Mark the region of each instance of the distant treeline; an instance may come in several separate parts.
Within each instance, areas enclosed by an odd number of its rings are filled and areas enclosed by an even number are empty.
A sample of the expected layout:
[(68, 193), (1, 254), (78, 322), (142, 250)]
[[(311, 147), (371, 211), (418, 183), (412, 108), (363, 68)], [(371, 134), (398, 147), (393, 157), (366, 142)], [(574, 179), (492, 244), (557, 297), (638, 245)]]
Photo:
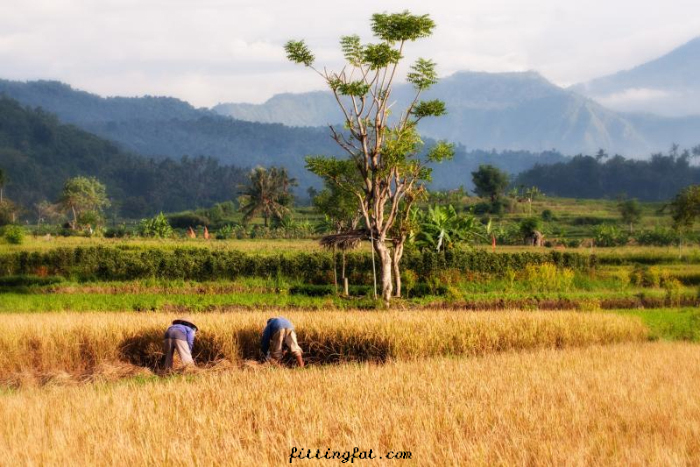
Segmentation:
[(627, 159), (618, 155), (609, 158), (602, 152), (596, 156), (578, 155), (565, 162), (550, 164), (538, 164), (532, 168), (521, 173), (515, 180), (514, 185), (536, 186), (546, 194), (564, 197), (597, 199), (598, 198), (612, 198), (622, 195), (646, 201), (661, 201), (670, 199), (686, 186), (693, 184), (700, 184), (700, 166), (691, 165), (692, 160), (700, 155), (700, 146), (687, 150), (680, 151), (675, 145), (667, 154), (653, 154), (649, 160), (641, 160)]
[[(435, 164), (433, 168), (433, 182), (431, 187), (435, 189), (452, 189), (462, 186), (471, 190), (473, 186), (471, 172), (475, 171), (483, 164), (493, 165), (513, 176), (531, 168), (537, 164), (552, 164), (571, 160), (556, 150), (540, 152), (535, 152), (523, 150), (505, 150), (501, 151), (491, 150), (468, 150), (462, 145), (457, 145), (455, 149), (455, 155), (453, 160), (439, 164)], [(433, 142), (425, 138), (426, 143)]]
[(0, 165), (7, 177), (5, 196), (29, 210), (43, 200), (56, 201), (63, 184), (68, 178), (80, 175), (96, 176), (106, 187), (118, 215), (137, 219), (161, 211), (180, 211), (200, 207), (235, 198), (240, 184), (246, 181), (246, 170), (237, 167), (221, 165), (216, 159), (204, 157), (183, 157), (179, 160), (165, 159), (157, 161), (123, 151), (116, 144), (69, 125), (61, 124), (55, 116), (42, 111), (25, 108), (12, 99), (0, 96)]

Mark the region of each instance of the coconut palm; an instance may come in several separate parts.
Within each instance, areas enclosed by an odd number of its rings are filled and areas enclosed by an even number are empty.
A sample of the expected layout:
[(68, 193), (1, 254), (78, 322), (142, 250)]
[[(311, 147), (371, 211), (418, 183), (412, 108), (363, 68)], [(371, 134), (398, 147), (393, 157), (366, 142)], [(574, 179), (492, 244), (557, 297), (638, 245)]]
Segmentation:
[(297, 182), (294, 178), (290, 178), (285, 168), (271, 167), (269, 170), (263, 167), (257, 167), (249, 174), (249, 183), (245, 186), (239, 199), (241, 204), (240, 209), (244, 215), (243, 220), (247, 223), (257, 215), (262, 215), (266, 228), (269, 223), (269, 219), (282, 219), (290, 213), (290, 209), (293, 199), (291, 192), (291, 187), (296, 186)]

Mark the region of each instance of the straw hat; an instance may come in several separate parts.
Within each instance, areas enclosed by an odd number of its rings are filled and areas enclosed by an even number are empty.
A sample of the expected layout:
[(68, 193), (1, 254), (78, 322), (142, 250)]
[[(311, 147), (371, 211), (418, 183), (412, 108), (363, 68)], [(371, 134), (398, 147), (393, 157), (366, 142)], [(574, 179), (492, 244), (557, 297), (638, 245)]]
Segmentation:
[(199, 328), (195, 325), (191, 316), (182, 316), (172, 322), (172, 324), (180, 324), (188, 326), (196, 330)]

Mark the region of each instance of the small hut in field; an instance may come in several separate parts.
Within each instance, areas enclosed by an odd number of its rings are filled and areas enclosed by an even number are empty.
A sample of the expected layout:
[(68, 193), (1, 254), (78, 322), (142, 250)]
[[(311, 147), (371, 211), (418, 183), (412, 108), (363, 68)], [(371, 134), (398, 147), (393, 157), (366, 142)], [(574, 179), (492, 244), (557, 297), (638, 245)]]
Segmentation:
[(349, 296), (349, 287), (348, 280), (346, 276), (346, 252), (358, 248), (363, 240), (370, 240), (369, 230), (363, 229), (356, 229), (348, 231), (324, 236), (319, 242), (321, 246), (328, 250), (332, 250), (333, 254), (333, 263), (334, 283), (337, 292), (338, 286), (336, 267), (336, 251), (340, 250), (342, 254), (341, 278), (343, 285), (344, 295)]

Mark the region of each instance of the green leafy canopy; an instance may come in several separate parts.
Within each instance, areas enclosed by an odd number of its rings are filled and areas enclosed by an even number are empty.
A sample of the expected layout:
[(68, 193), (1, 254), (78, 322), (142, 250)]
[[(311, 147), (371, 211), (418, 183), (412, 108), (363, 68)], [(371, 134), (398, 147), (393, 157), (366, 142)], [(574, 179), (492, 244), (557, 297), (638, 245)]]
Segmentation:
[(343, 36), (340, 41), (341, 49), (346, 60), (353, 66), (358, 67), (362, 64), (364, 55), (364, 50), (362, 46), (358, 35), (353, 35), (349, 36)]
[(436, 65), (433, 61), (420, 58), (411, 66), (411, 70), (407, 75), (407, 81), (413, 84), (417, 90), (422, 91), (427, 89), (437, 83), (438, 79), (436, 71)]
[(412, 15), (409, 11), (405, 10), (404, 12), (395, 14), (382, 13), (373, 15), (371, 21), (371, 27), (375, 36), (385, 41), (390, 42), (414, 41), (418, 39), (430, 36), (435, 26), (435, 22), (426, 15)]
[(363, 62), (369, 66), (371, 70), (378, 70), (397, 63), (401, 60), (402, 56), (400, 51), (393, 48), (387, 43), (381, 43), (377, 44), (369, 44), (364, 47), (363, 54)]
[(444, 115), (447, 113), (445, 104), (443, 101), (437, 100), (421, 101), (412, 109), (411, 114), (415, 116), (419, 120), (426, 117), (436, 117)]
[(303, 40), (296, 41), (290, 40), (284, 46), (288, 59), (293, 62), (303, 64), (308, 67), (312, 66), (315, 59), (313, 54)]

